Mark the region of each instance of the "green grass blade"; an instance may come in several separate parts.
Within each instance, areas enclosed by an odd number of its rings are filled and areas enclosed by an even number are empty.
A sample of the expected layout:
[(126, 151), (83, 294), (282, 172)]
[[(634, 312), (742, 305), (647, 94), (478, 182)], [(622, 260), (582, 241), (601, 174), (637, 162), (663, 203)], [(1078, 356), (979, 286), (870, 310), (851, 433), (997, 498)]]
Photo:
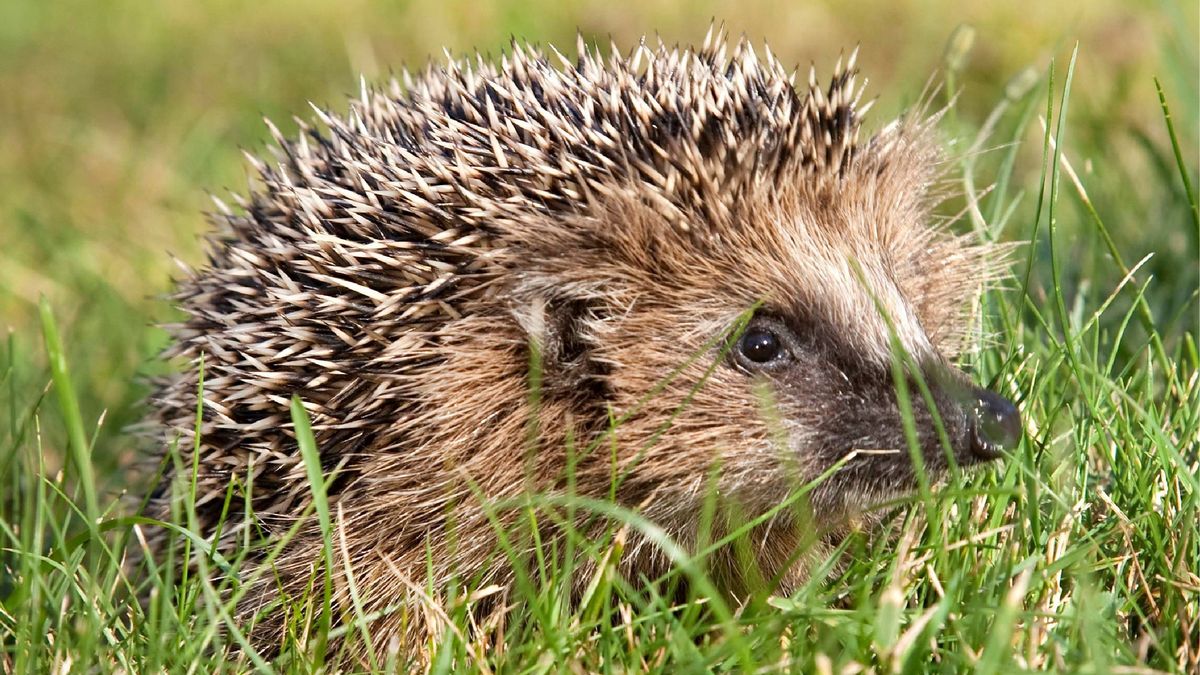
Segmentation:
[(326, 647), (326, 640), (332, 623), (332, 575), (334, 571), (334, 557), (332, 523), (326, 488), (326, 479), (323, 473), (321, 462), (310, 420), (301, 400), (298, 396), (293, 396), (290, 407), (291, 416), (295, 430), (296, 440), (305, 468), (323, 540), (324, 567), (323, 572), (323, 593), (317, 638), (317, 644), (314, 650), (314, 661), (321, 664)]
[(49, 359), (52, 379), (68, 437), (69, 454), (76, 472), (78, 483), (83, 494), (88, 528), (94, 532), (99, 520), (101, 511), (99, 505), (91, 457), (91, 448), (85, 432), (79, 405), (67, 365), (65, 352), (51, 308), (47, 299), (43, 297), (39, 304), (45, 347)]
[(1186, 165), (1170, 111), (1163, 88), (1157, 76), (1154, 81), (1164, 121), (1166, 125), (1180, 176), (1190, 207), (1194, 225), (1200, 230), (1200, 211), (1190, 175)]

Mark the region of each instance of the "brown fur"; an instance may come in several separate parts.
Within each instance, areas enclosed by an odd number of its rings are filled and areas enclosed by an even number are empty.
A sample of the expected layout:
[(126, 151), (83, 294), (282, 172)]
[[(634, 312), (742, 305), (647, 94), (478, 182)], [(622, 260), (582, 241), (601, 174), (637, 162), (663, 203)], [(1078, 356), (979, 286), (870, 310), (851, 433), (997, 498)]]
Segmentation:
[[(171, 354), (191, 365), (162, 386), (154, 402), (165, 443), (178, 435), (185, 465), (190, 467), (198, 360), (204, 357), (204, 410), (198, 476), (202, 533), (210, 536), (230, 481), (253, 475), (254, 526), (273, 536), (288, 529), (311, 500), (287, 405), (297, 393), (311, 415), (324, 468), (339, 474), (331, 489), (337, 551), (335, 606), (349, 612), (348, 563), (367, 611), (408, 604), (369, 626), (375, 645), (415, 645), (437, 630), (436, 609), (413, 598), (456, 575), (511, 589), (512, 567), (495, 558), (495, 527), (478, 501), (564, 491), (568, 447), (601, 446), (578, 460), (576, 491), (604, 499), (612, 482), (611, 451), (624, 475), (616, 497), (689, 546), (714, 468), (720, 496), (750, 516), (766, 511), (854, 450), (889, 449), (893, 455), (860, 455), (812, 494), (812, 520), (789, 513), (755, 534), (760, 566), (788, 589), (804, 579), (803, 565), (785, 566), (798, 542), (838, 528), (863, 507), (914, 486), (891, 380), (888, 318), (917, 363), (961, 381), (948, 364), (967, 335), (966, 309), (989, 274), (987, 250), (930, 225), (931, 190), (941, 162), (928, 122), (918, 117), (896, 121), (861, 143), (853, 63), (837, 69), (830, 86), (795, 90), (780, 63), (739, 43), (730, 59), (719, 36), (697, 51), (642, 47), (607, 60), (581, 45), (577, 62), (518, 44), (499, 64), (458, 62), (363, 93), (345, 117), (317, 111), (326, 131), (304, 128), (296, 141), (277, 136), (275, 162), (253, 161), (262, 182), (237, 209), (224, 209), (207, 265), (182, 282), (178, 301), (189, 317), (175, 328)], [(753, 377), (727, 362), (724, 336), (757, 304), (799, 335), (793, 371)], [(321, 529), (311, 516), (242, 604), (247, 618), (278, 594), (301, 594), (321, 556)], [(663, 553), (633, 532), (622, 567), (652, 577), (668, 567)], [(945, 468), (926, 411), (916, 411), (931, 472)], [(259, 645), (278, 644), (281, 612), (261, 616), (252, 634)], [(540, 401), (532, 402), (529, 380), (530, 344), (540, 345), (544, 369)], [(242, 536), (239, 492), (219, 544), (228, 553)], [(949, 405), (942, 412), (955, 445), (961, 445), (962, 426)], [(715, 563), (724, 584), (737, 587), (736, 565)], [(520, 513), (497, 510), (501, 524), (512, 525)], [(627, 415), (608, 439), (610, 418)], [(169, 491), (153, 507), (165, 514)]]

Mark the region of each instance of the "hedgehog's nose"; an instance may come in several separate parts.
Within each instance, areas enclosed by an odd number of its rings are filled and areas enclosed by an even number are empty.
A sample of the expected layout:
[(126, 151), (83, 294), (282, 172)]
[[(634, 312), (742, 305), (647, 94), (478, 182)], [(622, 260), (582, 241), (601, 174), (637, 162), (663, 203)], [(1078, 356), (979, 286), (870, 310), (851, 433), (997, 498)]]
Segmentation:
[(976, 389), (973, 407), (970, 412), (970, 451), (976, 458), (990, 460), (1000, 457), (1003, 450), (1014, 448), (1019, 442), (1022, 431), (1019, 412), (1013, 403), (1003, 397), (986, 390)]

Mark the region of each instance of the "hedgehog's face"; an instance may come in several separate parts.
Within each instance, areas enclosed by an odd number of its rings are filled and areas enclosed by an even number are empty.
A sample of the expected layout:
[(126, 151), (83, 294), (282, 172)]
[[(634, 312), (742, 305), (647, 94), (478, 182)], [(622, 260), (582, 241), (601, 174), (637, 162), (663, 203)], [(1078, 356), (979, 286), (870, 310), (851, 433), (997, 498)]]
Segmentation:
[[(776, 288), (764, 288), (762, 275), (731, 282), (758, 288), (757, 301), (721, 283), (701, 284), (686, 296), (676, 288), (675, 306), (647, 297), (613, 322), (603, 352), (610, 367), (605, 378), (618, 412), (632, 412), (618, 431), (629, 474), (635, 500), (648, 490), (702, 494), (696, 487), (718, 468), (721, 490), (754, 513), (771, 507), (799, 486), (845, 462), (812, 493), (819, 509), (831, 514), (851, 512), (914, 490), (921, 469), (934, 482), (953, 465), (972, 466), (994, 459), (1013, 446), (1020, 434), (1018, 412), (1008, 400), (973, 384), (930, 339), (921, 319), (911, 309), (921, 298), (906, 298), (894, 285), (890, 306), (879, 299), (887, 293), (839, 284), (862, 276), (851, 271), (871, 267), (846, 264), (837, 277), (832, 270), (814, 276), (811, 285), (795, 286), (791, 273), (775, 276)], [(913, 460), (908, 433), (919, 452), (920, 469)], [(898, 395), (898, 381), (909, 399), (906, 405)], [(934, 406), (928, 406), (921, 382)]]
[[(600, 386), (576, 391), (603, 396), (608, 407), (623, 417), (617, 429), (630, 498), (678, 490), (683, 498), (661, 501), (686, 510), (715, 466), (721, 471), (720, 490), (755, 511), (771, 507), (797, 487), (844, 463), (812, 493), (816, 509), (842, 514), (913, 490), (920, 470), (936, 481), (952, 465), (969, 466), (995, 459), (1020, 437), (1019, 415), (1011, 402), (972, 383), (952, 362), (968, 333), (968, 310), (986, 276), (985, 252), (928, 226), (920, 173), (903, 163), (911, 151), (862, 163), (859, 175), (784, 192), (768, 188), (748, 197), (727, 223), (679, 231), (634, 205), (613, 209), (608, 223), (592, 232), (619, 231), (620, 248), (603, 247), (574, 257), (562, 274), (581, 287), (596, 289), (583, 304), (587, 311), (557, 325), (570, 326), (571, 362), (590, 361), (588, 380)], [(909, 447), (919, 450), (916, 464)]]
[[(1013, 446), (1020, 433), (1018, 413), (1009, 401), (972, 383), (938, 353), (927, 351), (909, 360), (899, 353), (892, 359), (882, 359), (880, 354), (864, 352), (851, 328), (839, 331), (829, 320), (815, 319), (808, 313), (767, 308), (756, 313), (732, 344), (726, 362), (736, 375), (721, 379), (742, 397), (758, 399), (763, 416), (778, 428), (774, 441), (786, 457), (795, 457), (796, 477), (808, 481), (840, 462), (845, 462), (816, 491), (828, 508), (857, 508), (915, 488), (919, 469), (935, 480), (952, 464), (970, 466), (1000, 457), (1002, 449)], [(915, 443), (921, 468), (914, 463), (909, 444)], [(903, 403), (898, 393), (901, 386), (909, 401)]]

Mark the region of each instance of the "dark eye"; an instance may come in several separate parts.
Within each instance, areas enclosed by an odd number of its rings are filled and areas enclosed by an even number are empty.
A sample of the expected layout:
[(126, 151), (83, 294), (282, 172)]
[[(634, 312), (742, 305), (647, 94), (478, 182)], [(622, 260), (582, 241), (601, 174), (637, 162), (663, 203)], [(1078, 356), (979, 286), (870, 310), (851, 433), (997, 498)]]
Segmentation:
[(772, 370), (789, 364), (793, 356), (792, 350), (797, 344), (795, 336), (784, 323), (769, 316), (755, 316), (733, 346), (731, 359), (741, 370), (749, 372)]
[(745, 332), (738, 343), (738, 349), (743, 357), (751, 362), (758, 364), (766, 364), (779, 358), (783, 350), (783, 345), (779, 337), (772, 331), (762, 328), (756, 328), (752, 327)]

